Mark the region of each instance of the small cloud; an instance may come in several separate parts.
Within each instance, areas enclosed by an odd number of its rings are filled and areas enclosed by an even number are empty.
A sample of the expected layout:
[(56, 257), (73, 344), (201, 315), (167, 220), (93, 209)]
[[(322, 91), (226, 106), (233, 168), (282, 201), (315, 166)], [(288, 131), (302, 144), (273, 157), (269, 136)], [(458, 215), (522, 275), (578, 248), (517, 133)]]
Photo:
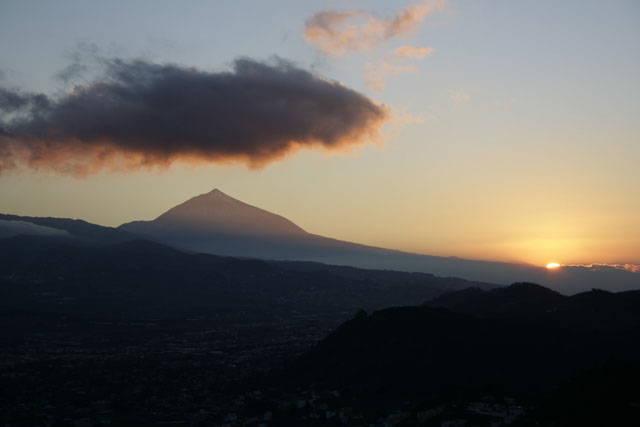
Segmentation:
[(398, 15), (390, 19), (381, 18), (366, 10), (361, 10), (344, 12), (326, 11), (316, 13), (307, 20), (305, 27), (304, 38), (326, 54), (338, 56), (351, 52), (373, 49), (382, 42), (395, 37), (413, 33), (427, 16), (434, 12), (443, 10), (446, 4), (446, 0), (426, 0), (406, 6)]
[(408, 45), (398, 47), (395, 51), (396, 56), (404, 57), (414, 59), (421, 59), (430, 54), (433, 53), (433, 48), (429, 47), (420, 47)]
[(373, 90), (380, 91), (385, 88), (386, 78), (390, 75), (415, 72), (418, 70), (416, 66), (412, 65), (396, 65), (383, 59), (382, 61), (376, 64), (367, 64), (365, 68), (365, 83), (367, 87)]
[[(421, 124), (425, 122), (425, 118), (421, 115), (412, 114), (405, 110), (400, 111), (395, 111), (390, 120), (390, 124), (398, 126), (405, 126), (415, 124)], [(432, 116), (429, 116), (428, 120), (432, 120)]]
[(434, 51), (431, 47), (419, 47), (406, 45), (398, 47), (393, 53), (387, 55), (377, 63), (373, 64), (367, 64), (365, 68), (365, 82), (368, 88), (373, 90), (380, 91), (385, 87), (387, 76), (407, 73), (417, 72), (418, 68), (414, 65), (407, 65), (401, 62), (410, 59), (421, 59)]
[(468, 93), (464, 91), (458, 90), (452, 90), (448, 91), (450, 99), (455, 103), (453, 104), (463, 104), (467, 102), (471, 99), (471, 95)]
[(384, 141), (390, 141), (396, 138), (407, 126), (420, 125), (429, 122), (436, 123), (440, 121), (436, 116), (430, 113), (424, 113), (414, 114), (410, 112), (405, 108), (393, 108), (391, 111), (390, 116), (383, 130), (384, 136)]

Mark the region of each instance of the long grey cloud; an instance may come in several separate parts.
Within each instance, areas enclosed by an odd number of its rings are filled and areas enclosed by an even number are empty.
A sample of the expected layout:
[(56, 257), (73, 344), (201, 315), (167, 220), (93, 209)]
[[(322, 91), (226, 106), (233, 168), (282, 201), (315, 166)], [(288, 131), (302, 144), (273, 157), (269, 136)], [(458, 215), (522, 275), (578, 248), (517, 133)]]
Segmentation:
[(100, 78), (57, 97), (14, 89), (0, 88), (0, 171), (15, 167), (47, 168), (75, 174), (91, 173), (104, 167), (117, 169), (171, 164), (174, 160), (223, 162), (242, 161), (253, 167), (259, 167), (298, 149), (314, 147), (337, 149), (364, 142), (375, 136), (388, 115), (386, 107), (377, 104), (363, 95), (336, 82), (324, 79), (281, 59), (265, 62), (246, 58), (235, 60), (231, 72), (211, 72), (175, 65), (160, 65), (141, 60), (126, 61), (119, 59), (101, 60), (105, 71)]

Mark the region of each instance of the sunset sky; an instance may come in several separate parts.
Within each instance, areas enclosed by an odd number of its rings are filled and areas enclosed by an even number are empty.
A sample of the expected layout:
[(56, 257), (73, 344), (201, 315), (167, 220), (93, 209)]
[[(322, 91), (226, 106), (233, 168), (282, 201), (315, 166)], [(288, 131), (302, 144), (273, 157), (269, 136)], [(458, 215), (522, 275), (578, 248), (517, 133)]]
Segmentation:
[[(415, 2), (381, 1), (11, 1), (0, 2), (0, 116), (0, 208), (0, 212), (21, 215), (71, 217), (113, 227), (132, 220), (151, 219), (188, 198), (218, 188), (233, 197), (287, 217), (307, 231), (344, 240), (426, 254), (545, 264), (640, 263), (640, 1), (498, 1), (460, 0)], [(101, 113), (98, 88), (117, 88), (147, 93), (145, 103), (129, 110)], [(248, 98), (210, 98), (194, 89), (201, 85), (236, 92), (239, 86), (282, 95), (288, 106), (251, 99), (253, 90), (241, 93)], [(88, 131), (95, 110), (114, 122), (103, 133)], [(174, 82), (185, 105), (163, 104), (167, 82)], [(170, 128), (178, 117), (199, 130)], [(210, 125), (220, 113), (225, 116), (225, 126)]]

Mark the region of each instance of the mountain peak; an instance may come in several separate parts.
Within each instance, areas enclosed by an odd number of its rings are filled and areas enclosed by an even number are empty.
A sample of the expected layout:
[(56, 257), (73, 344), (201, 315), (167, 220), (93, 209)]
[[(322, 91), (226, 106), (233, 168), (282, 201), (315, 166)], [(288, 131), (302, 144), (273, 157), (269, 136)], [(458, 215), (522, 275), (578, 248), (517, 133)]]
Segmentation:
[(204, 193), (197, 196), (193, 197), (183, 204), (198, 200), (218, 201), (224, 200), (237, 202), (242, 204), (242, 202), (234, 198), (223, 192), (217, 188), (215, 188), (208, 193)]
[(211, 210), (220, 210), (224, 206), (235, 206), (239, 209), (242, 208), (246, 209), (248, 208), (257, 209), (261, 211), (264, 210), (250, 205), (230, 196), (215, 187), (214, 189), (210, 191), (191, 198), (185, 202), (169, 210), (159, 217), (159, 218), (179, 208), (183, 211), (186, 209), (195, 210), (205, 210), (207, 215), (211, 214)]
[(251, 235), (277, 235), (282, 236), (305, 235), (305, 231), (286, 218), (248, 204), (234, 198), (222, 192), (217, 187), (209, 192), (198, 195), (172, 208), (151, 222), (163, 227), (168, 227), (172, 229), (185, 229), (205, 235), (209, 233)]

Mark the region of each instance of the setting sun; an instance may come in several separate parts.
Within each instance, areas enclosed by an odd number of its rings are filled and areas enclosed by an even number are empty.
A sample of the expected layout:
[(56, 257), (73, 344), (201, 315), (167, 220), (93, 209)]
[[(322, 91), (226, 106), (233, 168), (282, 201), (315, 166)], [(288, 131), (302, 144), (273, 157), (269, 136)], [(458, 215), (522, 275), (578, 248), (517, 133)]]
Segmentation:
[(552, 263), (548, 263), (546, 266), (547, 269), (555, 269), (561, 266), (560, 265), (560, 264), (553, 262)]

